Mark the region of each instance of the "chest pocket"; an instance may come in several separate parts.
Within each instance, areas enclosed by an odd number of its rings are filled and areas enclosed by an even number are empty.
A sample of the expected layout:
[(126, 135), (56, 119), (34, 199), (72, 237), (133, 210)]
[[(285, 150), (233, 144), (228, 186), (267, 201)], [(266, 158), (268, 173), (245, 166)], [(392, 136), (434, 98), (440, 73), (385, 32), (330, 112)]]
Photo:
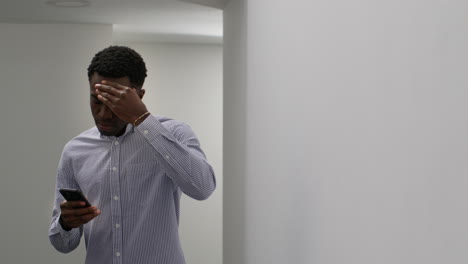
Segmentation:
[(122, 207), (123, 211), (122, 214), (130, 216), (140, 214), (145, 210), (148, 210), (157, 203), (159, 199), (164, 199), (163, 196), (167, 189), (172, 189), (170, 185), (168, 185), (164, 171), (162, 170), (157, 162), (153, 161), (154, 162), (148, 162), (133, 164), (127, 164), (123, 170), (123, 174), (121, 178), (121, 183)]

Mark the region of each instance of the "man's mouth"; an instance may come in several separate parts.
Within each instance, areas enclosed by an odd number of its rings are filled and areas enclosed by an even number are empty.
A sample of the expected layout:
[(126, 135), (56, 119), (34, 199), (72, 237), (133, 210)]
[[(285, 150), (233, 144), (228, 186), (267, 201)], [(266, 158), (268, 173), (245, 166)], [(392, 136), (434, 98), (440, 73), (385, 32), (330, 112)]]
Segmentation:
[(97, 122), (97, 125), (100, 131), (101, 130), (106, 131), (113, 130), (114, 126), (112, 125), (114, 124), (108, 123), (99, 122), (98, 124)]

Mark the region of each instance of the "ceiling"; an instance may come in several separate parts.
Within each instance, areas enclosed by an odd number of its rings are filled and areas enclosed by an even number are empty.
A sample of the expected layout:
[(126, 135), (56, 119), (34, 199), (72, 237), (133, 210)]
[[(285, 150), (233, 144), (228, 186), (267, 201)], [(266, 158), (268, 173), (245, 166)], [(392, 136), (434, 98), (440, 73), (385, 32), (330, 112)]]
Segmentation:
[(125, 41), (144, 42), (168, 42), (197, 43), (222, 43), (223, 27), (222, 8), (225, 0), (93, 0), (89, 0), (90, 5), (86, 7), (63, 8), (46, 4), (46, 0), (11, 0), (3, 1), (0, 11), (0, 23), (89, 23), (112, 24), (114, 31), (113, 39), (117, 42)]

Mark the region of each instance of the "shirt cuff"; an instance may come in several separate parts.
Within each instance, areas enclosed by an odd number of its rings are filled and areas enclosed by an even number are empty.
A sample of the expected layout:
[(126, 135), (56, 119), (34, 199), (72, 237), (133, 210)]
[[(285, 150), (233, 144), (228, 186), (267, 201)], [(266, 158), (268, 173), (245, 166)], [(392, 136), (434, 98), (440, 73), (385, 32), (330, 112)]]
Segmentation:
[(134, 128), (145, 137), (151, 141), (154, 141), (158, 136), (162, 135), (167, 138), (172, 140), (173, 136), (159, 121), (155, 116), (149, 115), (144, 121)]
[(60, 217), (60, 215), (58, 215), (58, 216), (54, 221), (51, 226), (49, 233), (49, 235), (51, 235), (60, 234), (63, 238), (67, 238), (71, 236), (76, 232), (78, 231), (77, 228), (72, 228), (71, 230), (67, 231), (62, 227), (59, 221)]

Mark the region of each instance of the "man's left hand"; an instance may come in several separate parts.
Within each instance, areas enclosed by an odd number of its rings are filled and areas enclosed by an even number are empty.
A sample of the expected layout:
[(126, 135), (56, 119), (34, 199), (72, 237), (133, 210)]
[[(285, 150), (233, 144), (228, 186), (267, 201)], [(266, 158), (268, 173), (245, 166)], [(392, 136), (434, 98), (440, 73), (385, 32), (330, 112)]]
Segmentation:
[(100, 84), (95, 85), (97, 97), (100, 101), (110, 108), (113, 113), (122, 120), (128, 123), (133, 123), (136, 119), (148, 111), (141, 99), (142, 95), (139, 95), (136, 89), (132, 88), (116, 83), (105, 80)]

